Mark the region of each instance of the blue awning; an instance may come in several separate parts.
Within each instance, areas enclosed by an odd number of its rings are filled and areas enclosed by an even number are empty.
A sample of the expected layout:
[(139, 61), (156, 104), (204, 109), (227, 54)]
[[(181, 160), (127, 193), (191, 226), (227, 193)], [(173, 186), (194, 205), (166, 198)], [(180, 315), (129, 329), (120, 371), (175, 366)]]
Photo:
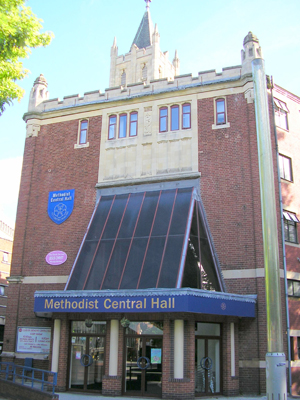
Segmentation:
[(154, 289), (132, 290), (70, 291), (35, 291), (35, 299), (34, 310), (37, 316), (45, 317), (57, 313), (68, 313), (72, 312), (89, 313), (120, 313), (175, 312), (184, 312), (225, 316), (252, 317), (256, 316), (256, 295), (240, 295), (196, 289), (184, 288), (186, 289)]

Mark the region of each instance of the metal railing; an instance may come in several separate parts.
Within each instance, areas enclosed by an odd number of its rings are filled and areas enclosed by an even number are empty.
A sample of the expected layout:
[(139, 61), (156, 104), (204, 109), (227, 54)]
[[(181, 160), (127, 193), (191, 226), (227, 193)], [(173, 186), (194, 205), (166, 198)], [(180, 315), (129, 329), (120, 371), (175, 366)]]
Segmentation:
[(38, 390), (45, 391), (52, 391), (53, 396), (54, 395), (56, 384), (57, 386), (57, 373), (45, 370), (30, 367), (26, 366), (17, 365), (11, 362), (0, 362), (0, 378), (27, 386)]

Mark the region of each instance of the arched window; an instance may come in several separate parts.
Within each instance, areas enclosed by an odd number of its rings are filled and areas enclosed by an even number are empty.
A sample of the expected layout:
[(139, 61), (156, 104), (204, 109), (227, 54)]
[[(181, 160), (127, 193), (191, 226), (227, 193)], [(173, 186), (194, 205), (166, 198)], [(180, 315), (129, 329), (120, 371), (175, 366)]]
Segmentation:
[(136, 112), (132, 112), (130, 115), (130, 122), (129, 135), (130, 137), (135, 136), (137, 136), (137, 129), (138, 117), (138, 113)]
[(172, 106), (171, 107), (171, 131), (178, 130), (179, 130), (179, 107), (178, 105), (174, 105)]
[(159, 111), (159, 132), (167, 132), (168, 130), (168, 108), (166, 107), (161, 107)]
[(187, 103), (182, 105), (182, 129), (190, 129), (191, 127), (191, 104)]
[(80, 125), (79, 140), (79, 144), (86, 144), (87, 142), (88, 123), (88, 121), (86, 120), (82, 120), (81, 122), (80, 120)]
[(226, 124), (226, 114), (225, 103), (225, 99), (217, 99), (216, 102), (216, 125), (219, 125)]
[(124, 138), (126, 137), (127, 125), (127, 114), (121, 114), (119, 117), (119, 138)]
[(109, 117), (109, 124), (108, 139), (115, 139), (116, 137), (116, 133), (117, 117), (116, 115), (112, 115), (110, 116)]

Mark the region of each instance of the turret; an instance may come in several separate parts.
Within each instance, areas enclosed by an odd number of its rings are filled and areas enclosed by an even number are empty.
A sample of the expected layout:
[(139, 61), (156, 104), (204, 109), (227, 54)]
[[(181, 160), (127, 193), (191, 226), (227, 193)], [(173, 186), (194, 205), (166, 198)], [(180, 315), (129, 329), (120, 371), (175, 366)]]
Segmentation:
[(43, 74), (40, 74), (40, 75), (35, 81), (31, 90), (30, 96), (29, 100), (28, 111), (32, 111), (41, 103), (49, 98), (49, 94), (47, 90), (47, 86), (48, 86), (47, 82)]
[(118, 55), (118, 49), (117, 44), (116, 37), (114, 37), (113, 45), (112, 45), (111, 49), (111, 53), (110, 72), (110, 84), (109, 82), (110, 87), (116, 86), (115, 85), (116, 66), (116, 62)]
[(262, 53), (258, 38), (250, 31), (244, 39), (243, 44), (244, 49), (241, 52), (242, 71), (242, 75), (249, 74), (247, 73), (252, 73), (252, 66), (251, 64), (254, 59), (258, 58), (262, 58)]

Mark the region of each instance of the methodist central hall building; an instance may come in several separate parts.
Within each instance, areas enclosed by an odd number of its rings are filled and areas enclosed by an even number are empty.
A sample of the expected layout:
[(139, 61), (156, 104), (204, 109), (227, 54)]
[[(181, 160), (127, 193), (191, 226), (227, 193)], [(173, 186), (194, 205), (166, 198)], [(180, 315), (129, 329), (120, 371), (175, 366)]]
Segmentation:
[[(169, 399), (192, 399), (199, 396), (262, 393), (266, 391), (265, 355), (267, 351), (265, 280), (254, 90), (251, 61), (263, 57), (257, 37), (249, 32), (243, 41), (241, 65), (224, 68), (219, 74), (214, 70), (200, 72), (194, 78), (191, 74), (179, 75), (180, 63), (176, 52), (173, 60), (169, 61), (167, 52), (161, 52), (159, 31), (152, 23), (147, 0), (146, 10), (128, 53), (119, 56), (116, 39), (111, 48), (109, 88), (102, 92), (98, 90), (78, 95), (49, 99), (46, 79), (42, 74), (35, 80), (30, 96), (28, 112), (23, 116), (26, 123), (26, 139), (9, 288), (8, 305), (2, 359), (21, 364), (27, 359), (32, 359), (34, 367), (58, 372), (58, 391), (73, 391), (100, 395), (150, 397)], [(268, 91), (276, 194), (284, 347), (287, 354), (285, 285), (275, 139), (271, 95)], [(290, 235), (298, 221), (297, 212), (287, 209), (286, 219), (290, 218)], [(285, 112), (283, 103), (276, 103), (282, 120)]]

